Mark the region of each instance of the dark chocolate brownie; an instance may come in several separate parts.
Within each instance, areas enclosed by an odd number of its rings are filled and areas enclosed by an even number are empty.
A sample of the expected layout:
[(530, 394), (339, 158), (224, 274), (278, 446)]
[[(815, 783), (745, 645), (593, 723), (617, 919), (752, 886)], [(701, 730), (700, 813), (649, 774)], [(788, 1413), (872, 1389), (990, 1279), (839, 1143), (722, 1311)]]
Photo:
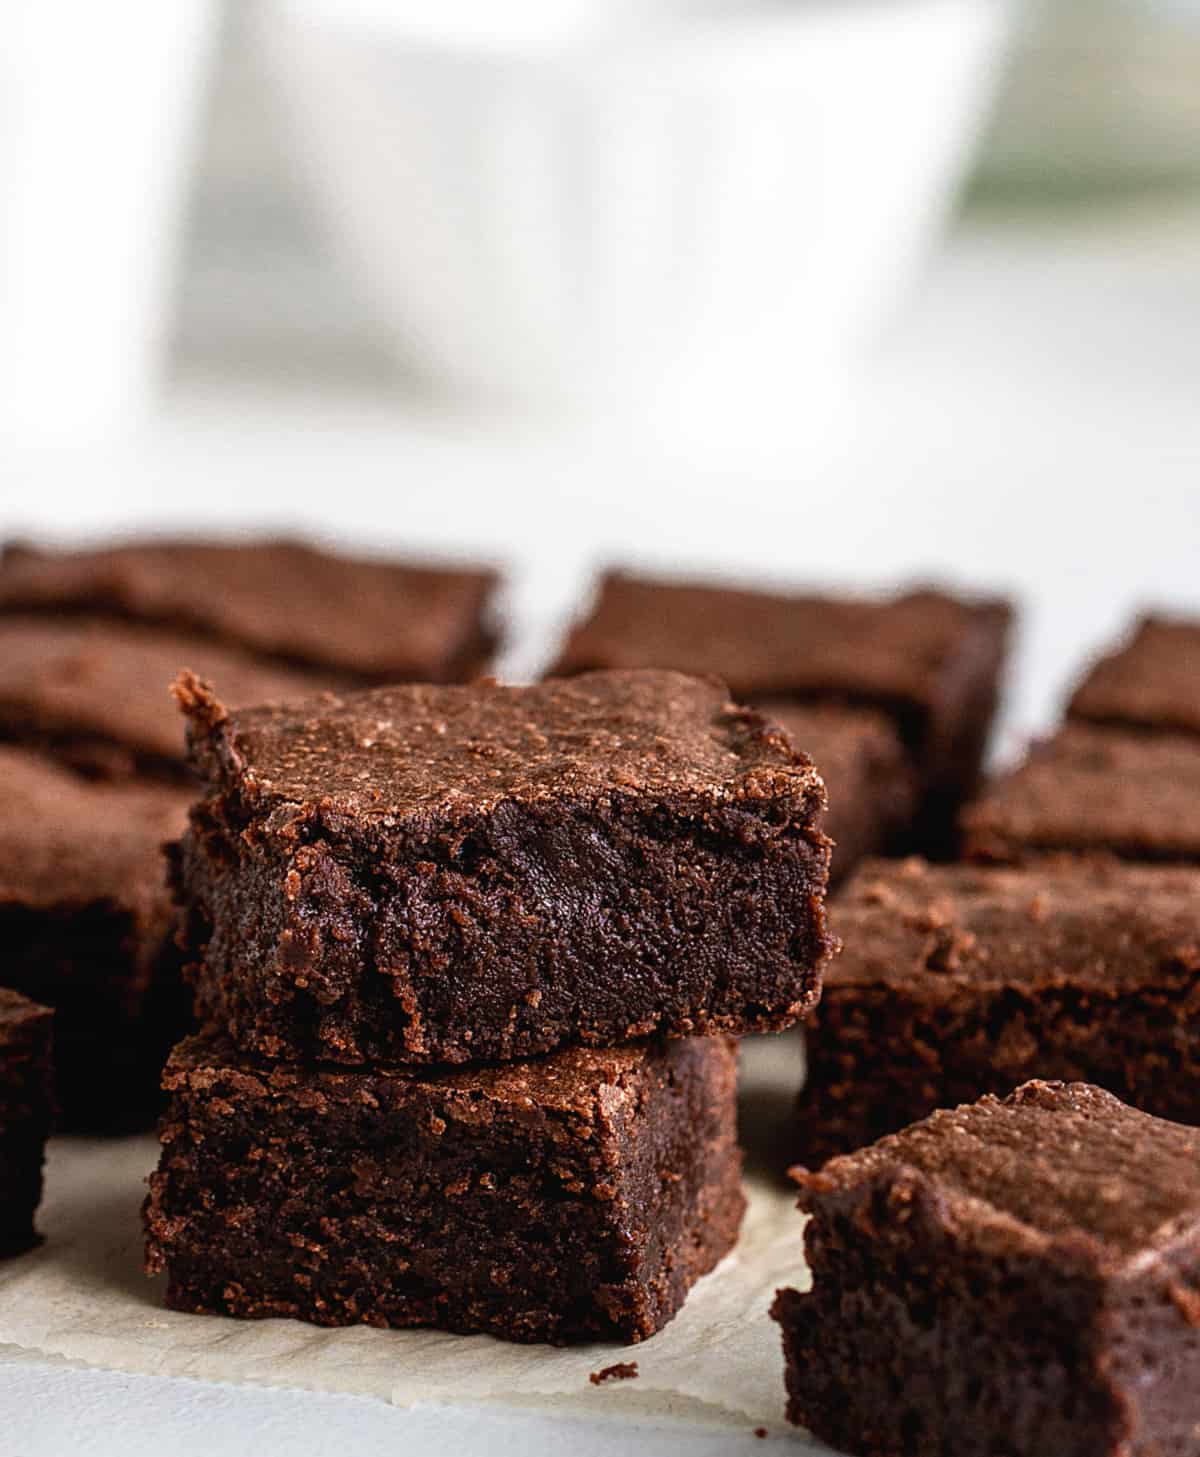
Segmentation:
[(1075, 692), (1069, 706), (1070, 717), (1109, 725), (1200, 734), (1200, 622), (1147, 615), (1139, 619), (1127, 643), (1095, 663)]
[(833, 927), (845, 946), (826, 974), (823, 996), (808, 1035), (808, 1079), (799, 1104), (799, 1158), (808, 1165), (869, 1142), (933, 1111), (989, 1092), (1005, 1093), (1032, 1076), (1092, 1081), (1157, 1115), (1200, 1124), (1200, 870), (1064, 857), (1014, 869), (867, 861), (847, 883), (834, 910)]
[(0, 935), (4, 948), (0, 982), (57, 1009), (55, 1036), (59, 1092), (65, 1124), (74, 1127), (150, 1125), (159, 1107), (158, 1074), (172, 1042), (187, 1028), (186, 1004), (173, 935), (176, 917), (166, 885), (162, 844), (182, 832), (191, 791), (160, 785), (96, 785), (27, 752), (0, 746)]
[(491, 656), (495, 637), (487, 613), (499, 579), (492, 570), (349, 558), (289, 540), (234, 543), (147, 540), (78, 551), (56, 551), (11, 543), (0, 558), (0, 611), (74, 613), (123, 619), (204, 637), (294, 666), (312, 668), (357, 681), (450, 680), (477, 675)]
[(945, 1457), (1196, 1457), (1200, 1442), (1200, 1131), (1151, 1117), (1088, 1085), (1034, 1081), (1009, 1096), (947, 1111), (799, 1178), (812, 1289), (780, 1291), (772, 1312), (783, 1328), (790, 1419), (837, 1448), (865, 1456)]
[(1067, 725), (1052, 738), (1035, 746), (1018, 769), (994, 782), (963, 814), (964, 853), (974, 859), (1009, 862), (1047, 851), (1106, 851), (1132, 860), (1200, 862), (1200, 739), (1097, 727), (1080, 723)]
[(51, 1051), (53, 1012), (5, 988), (0, 988), (0, 1257), (25, 1250), (36, 1241), (34, 1217), (41, 1199), (44, 1150), (52, 1119)]
[(785, 1027), (813, 1006), (830, 946), (823, 912), (830, 843), (816, 827), (825, 793), (815, 767), (757, 714), (729, 704), (723, 685), (665, 671), (594, 674), (525, 688), (402, 686), (301, 705), (229, 714), (201, 683), (180, 680), (195, 763), (208, 785), (180, 849), (177, 879), (189, 916), (195, 983), (203, 1010), (246, 1050), (271, 1057), (452, 1063), (533, 1055), (578, 1042), (609, 1045), (652, 1033), (739, 1032)]
[(954, 810), (976, 785), (996, 703), (1011, 617), (1009, 604), (995, 600), (971, 601), (930, 589), (888, 598), (778, 595), (709, 585), (669, 583), (609, 572), (590, 615), (574, 627), (553, 671), (562, 675), (598, 668), (668, 667), (723, 677), (738, 700), (826, 701), (885, 710), (894, 718), (921, 774), (924, 792), (920, 838), (941, 848), (951, 832)]
[(149, 1271), (168, 1270), (167, 1302), (174, 1309), (249, 1317), (294, 1316), (325, 1325), (430, 1326), (521, 1341), (642, 1340), (661, 1328), (681, 1306), (690, 1287), (733, 1246), (743, 1209), (735, 1125), (736, 1047), (725, 1039), (688, 1039), (608, 1050), (572, 1049), (545, 1061), (435, 1072), (408, 1069), (320, 1070), (249, 1062), (218, 1034), (183, 1042), (164, 1073), (172, 1101), (160, 1127), (164, 1153), (146, 1205)]
[(240, 652), (202, 639), (124, 624), (75, 619), (0, 615), (0, 739), (40, 748), (93, 778), (127, 778), (136, 774), (187, 780), (184, 738), (170, 688), (181, 667), (216, 675), (235, 704), (310, 697), (329, 685), (326, 679), (262, 664)]
[(812, 759), (825, 782), (830, 801), (823, 827), (835, 843), (831, 864), (831, 885), (841, 883), (863, 857), (887, 849), (899, 831), (911, 821), (915, 798), (913, 770), (891, 721), (882, 713), (823, 705), (806, 705), (770, 700), (757, 705), (765, 716), (778, 722), (790, 736), (794, 745)]

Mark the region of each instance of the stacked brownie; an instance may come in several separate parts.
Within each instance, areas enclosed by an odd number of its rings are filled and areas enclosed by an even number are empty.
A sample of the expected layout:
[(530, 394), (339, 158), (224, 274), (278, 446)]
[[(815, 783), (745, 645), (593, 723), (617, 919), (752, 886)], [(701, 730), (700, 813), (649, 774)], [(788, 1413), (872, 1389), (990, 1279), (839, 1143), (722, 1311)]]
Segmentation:
[(942, 1107), (989, 1092), (1004, 1095), (1030, 1076), (1092, 1081), (1153, 1114), (1200, 1124), (1200, 1043), (1194, 1036), (1200, 993), (1200, 625), (1147, 617), (1124, 647), (1097, 663), (1071, 698), (1069, 721), (1012, 772), (995, 781), (963, 815), (965, 849), (972, 865), (865, 862), (842, 891), (834, 925), (847, 947), (827, 978), (823, 1001), (810, 1029), (808, 1081), (800, 1102), (800, 1157), (812, 1167)]
[(571, 631), (552, 673), (663, 666), (722, 678), (739, 701), (754, 703), (783, 723), (826, 775), (830, 798), (828, 829), (835, 842), (834, 875), (841, 880), (862, 855), (903, 845), (941, 855), (953, 850), (957, 809), (976, 786), (995, 708), (1012, 614), (1004, 601), (970, 601), (938, 591), (918, 590), (890, 598), (789, 595), (647, 579), (614, 572), (603, 577), (594, 607)]
[(181, 833), (193, 791), (169, 687), (182, 667), (216, 677), (233, 702), (292, 701), (349, 682), (396, 676), (452, 677), (478, 669), (492, 644), (486, 609), (495, 579), (490, 572), (355, 561), (283, 541), (246, 545), (146, 542), (74, 553), (9, 545), (0, 556), (0, 835), (0, 914), (8, 937), (0, 981), (56, 1006), (60, 1097), (66, 1126), (144, 1126), (155, 1114), (162, 1056), (188, 1023), (161, 847)]
[(641, 1339), (657, 1330), (734, 1241), (743, 1206), (735, 1131), (735, 1035), (789, 1025), (814, 1005), (830, 946), (823, 913), (830, 845), (818, 827), (825, 794), (814, 765), (759, 713), (732, 705), (722, 685), (667, 671), (598, 672), (527, 688), (400, 686), (232, 713), (192, 675), (177, 688), (204, 791), (174, 860), (203, 1032), (179, 1046), (168, 1064), (162, 1159), (147, 1205), (148, 1266), (168, 1271), (168, 1302), (177, 1309), (487, 1332), (517, 1340)]

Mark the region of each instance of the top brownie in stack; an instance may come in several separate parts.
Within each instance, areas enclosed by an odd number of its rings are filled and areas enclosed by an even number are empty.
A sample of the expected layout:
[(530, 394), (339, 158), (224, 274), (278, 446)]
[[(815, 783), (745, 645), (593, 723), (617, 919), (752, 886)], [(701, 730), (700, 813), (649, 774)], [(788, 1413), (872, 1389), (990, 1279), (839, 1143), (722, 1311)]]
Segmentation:
[(829, 704), (883, 710), (898, 730), (919, 776), (922, 799), (915, 841), (931, 849), (946, 849), (957, 807), (975, 787), (994, 712), (1011, 617), (1009, 605), (999, 601), (970, 601), (928, 589), (884, 599), (778, 594), (649, 580), (611, 572), (604, 578), (592, 613), (571, 632), (553, 672), (564, 675), (597, 668), (667, 667), (721, 676), (738, 700)]
[(722, 686), (664, 670), (593, 674), (527, 688), (404, 686), (320, 699), (295, 707), (228, 712), (205, 686), (185, 675), (179, 686), (195, 765), (207, 784), (179, 850), (177, 871), (200, 1006), (248, 1052), (280, 1058), (424, 1063), (521, 1058), (575, 1043), (614, 1044), (649, 1033), (740, 1032), (786, 1026), (813, 1006), (830, 944), (823, 911), (830, 845), (817, 827), (825, 792), (813, 764), (755, 712), (731, 705)]
[(484, 668), (496, 644), (488, 613), (498, 578), (491, 569), (353, 559), (285, 540), (233, 544), (198, 541), (144, 541), (77, 551), (52, 551), (21, 544), (8, 544), (0, 558), (0, 611), (30, 614), (70, 613), (80, 617), (113, 618), (209, 639), (260, 657), (358, 682), (453, 681), (472, 677)]

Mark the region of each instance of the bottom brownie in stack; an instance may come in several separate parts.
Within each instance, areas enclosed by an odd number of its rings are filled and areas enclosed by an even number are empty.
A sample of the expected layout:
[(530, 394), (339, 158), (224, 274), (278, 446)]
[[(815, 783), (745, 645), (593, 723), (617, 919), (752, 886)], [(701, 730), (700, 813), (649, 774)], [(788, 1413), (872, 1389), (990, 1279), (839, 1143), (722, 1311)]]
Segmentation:
[(432, 1326), (523, 1341), (640, 1340), (654, 1333), (677, 1311), (694, 1281), (713, 1267), (735, 1242), (743, 1208), (734, 1111), (736, 1046), (726, 1039), (693, 1039), (610, 1050), (574, 1049), (545, 1060), (439, 1073), (407, 1070), (334, 1071), (252, 1063), (211, 1032), (182, 1043), (165, 1072), (172, 1102), (162, 1124), (163, 1158), (147, 1205), (149, 1268), (169, 1272), (168, 1304), (179, 1310), (220, 1312), (244, 1317), (297, 1316), (325, 1325)]

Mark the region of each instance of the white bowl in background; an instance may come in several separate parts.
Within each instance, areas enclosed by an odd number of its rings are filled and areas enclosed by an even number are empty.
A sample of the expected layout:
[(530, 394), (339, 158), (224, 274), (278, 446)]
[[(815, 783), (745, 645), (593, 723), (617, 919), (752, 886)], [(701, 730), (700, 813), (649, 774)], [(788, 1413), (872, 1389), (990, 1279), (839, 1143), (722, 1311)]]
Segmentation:
[(72, 442), (135, 424), (153, 398), (167, 327), (170, 283), (199, 100), (215, 25), (215, 0), (5, 0), (0, 17), (0, 441)]
[(1011, 0), (548, 0), (496, 5), (489, 0), (265, 0), (257, 28), (266, 61), (283, 93), (319, 206), (404, 367), (450, 394), (503, 406), (582, 410), (686, 433), (719, 415), (735, 427), (788, 431), (875, 337), (940, 224), (975, 143), (1010, 22)]

